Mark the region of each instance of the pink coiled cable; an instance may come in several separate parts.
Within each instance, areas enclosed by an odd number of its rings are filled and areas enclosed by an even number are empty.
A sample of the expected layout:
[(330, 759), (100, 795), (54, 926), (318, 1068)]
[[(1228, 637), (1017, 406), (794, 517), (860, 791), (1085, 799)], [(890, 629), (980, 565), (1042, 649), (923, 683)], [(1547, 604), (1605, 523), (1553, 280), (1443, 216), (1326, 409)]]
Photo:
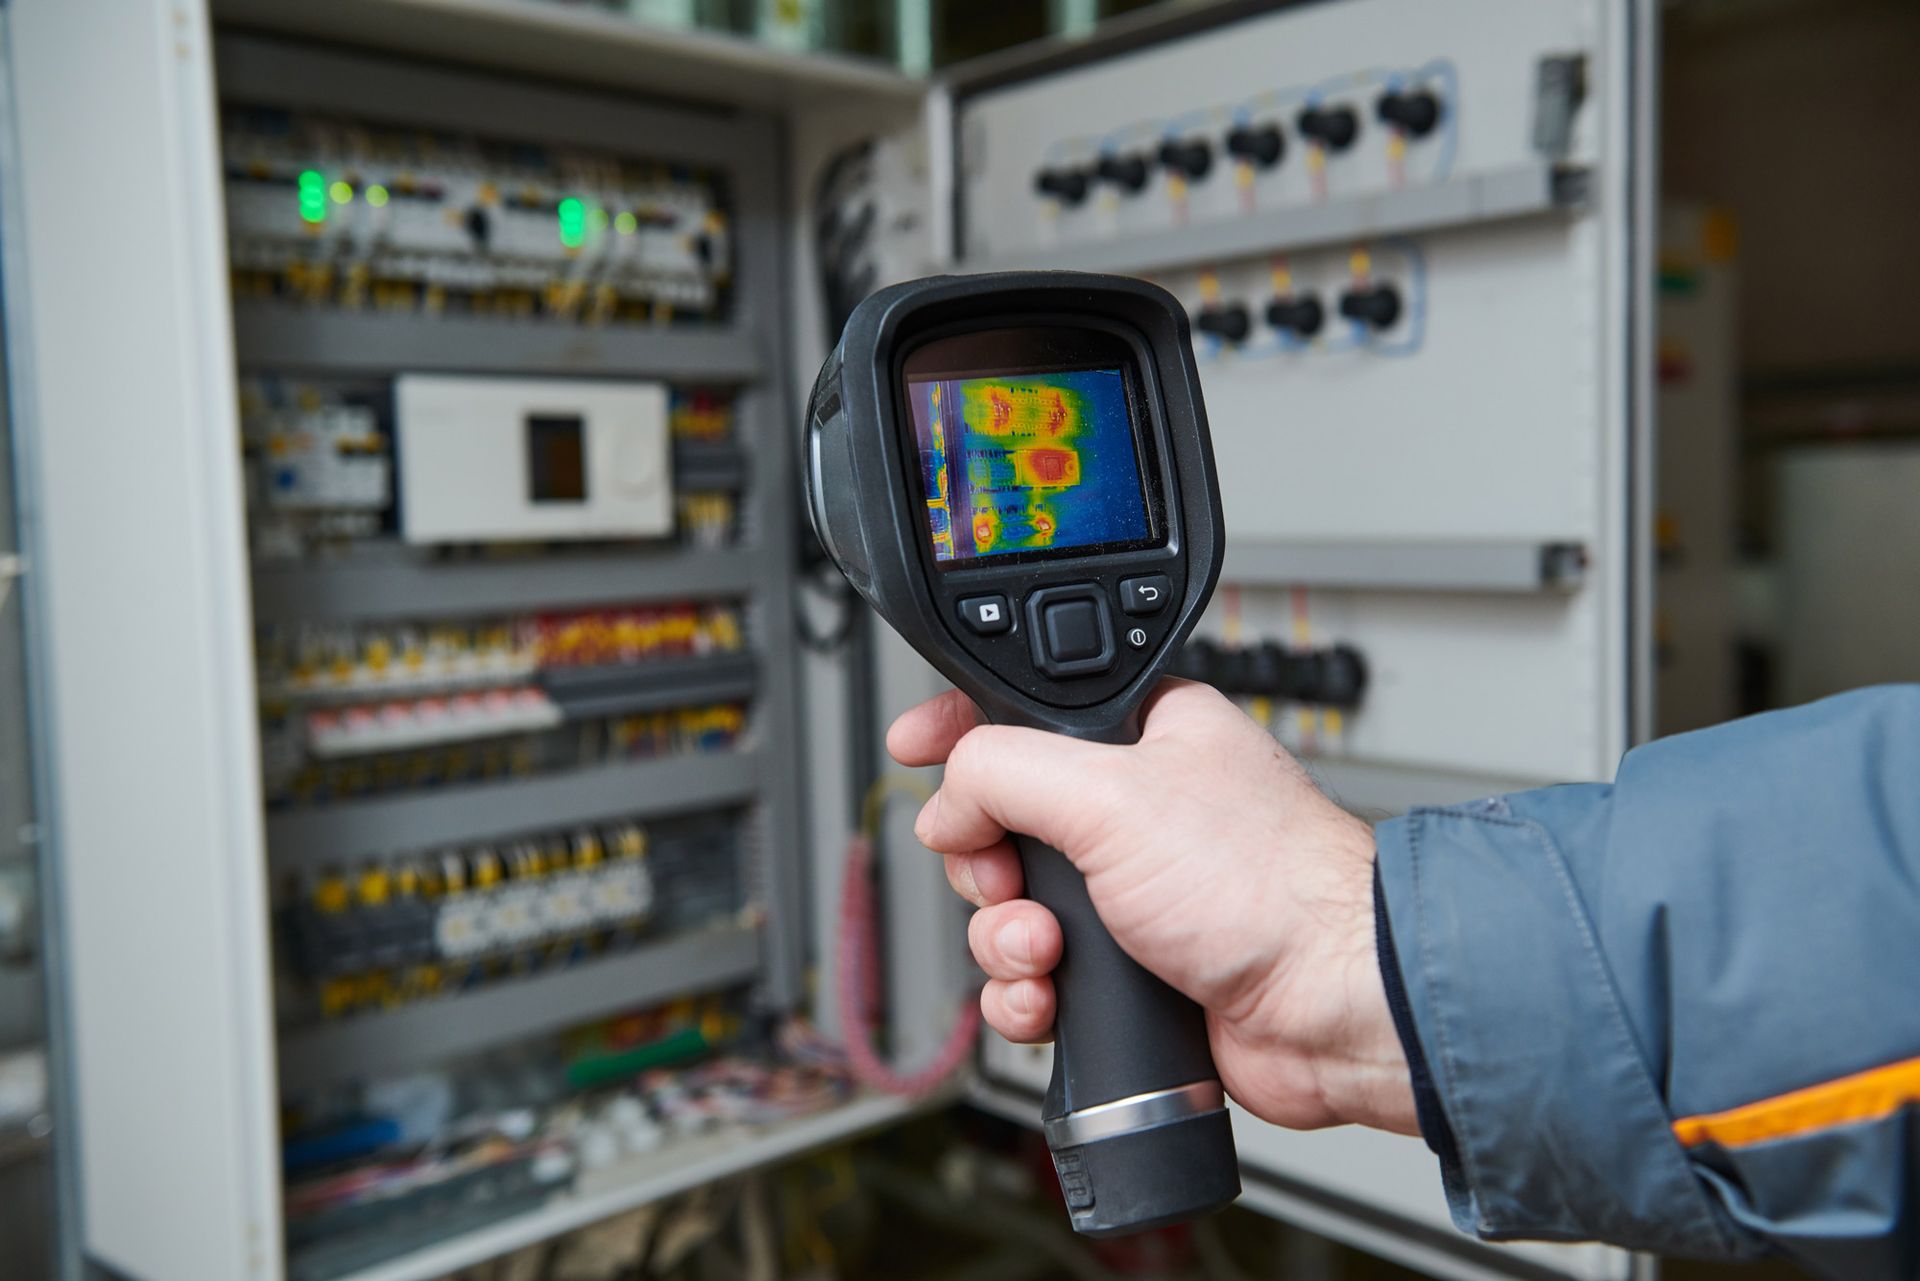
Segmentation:
[(876, 959), (878, 950), (876, 910), (870, 873), (873, 847), (872, 831), (877, 827), (882, 789), (878, 786), (868, 799), (866, 829), (852, 836), (846, 853), (840, 905), (840, 931), (835, 964), (836, 995), (843, 1024), (847, 1063), (855, 1079), (873, 1089), (904, 1096), (919, 1096), (933, 1089), (965, 1061), (977, 1038), (982, 1018), (977, 999), (966, 1000), (943, 1047), (922, 1070), (904, 1075), (880, 1058), (873, 1045), (879, 989)]

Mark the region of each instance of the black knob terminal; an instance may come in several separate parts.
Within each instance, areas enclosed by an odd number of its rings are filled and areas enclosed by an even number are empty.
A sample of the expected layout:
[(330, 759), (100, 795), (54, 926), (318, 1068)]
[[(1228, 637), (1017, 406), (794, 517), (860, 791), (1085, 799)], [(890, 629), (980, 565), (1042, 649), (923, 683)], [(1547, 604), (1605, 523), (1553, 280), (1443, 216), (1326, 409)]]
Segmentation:
[(1189, 140), (1168, 140), (1161, 145), (1157, 156), (1164, 167), (1183, 176), (1189, 181), (1197, 181), (1205, 177), (1210, 170), (1212, 162), (1212, 148), (1206, 140), (1193, 139)]
[(1096, 174), (1099, 179), (1114, 185), (1129, 193), (1137, 193), (1145, 187), (1150, 177), (1149, 162), (1143, 154), (1134, 153), (1129, 155), (1108, 154), (1101, 157), (1096, 168)]
[(1090, 184), (1086, 173), (1075, 169), (1044, 169), (1035, 176), (1035, 187), (1040, 193), (1051, 196), (1067, 205), (1077, 205), (1087, 197)]
[(1362, 705), (1368, 681), (1368, 667), (1363, 653), (1348, 644), (1337, 644), (1328, 648), (1292, 650), (1272, 640), (1243, 647), (1224, 648), (1204, 638), (1188, 641), (1177, 661), (1168, 669), (1171, 674), (1208, 683), (1227, 694), (1272, 697), (1283, 701), (1351, 710)]
[(1300, 338), (1311, 338), (1322, 328), (1324, 321), (1324, 307), (1316, 295), (1308, 293), (1283, 298), (1277, 296), (1268, 303), (1265, 314), (1268, 324), (1274, 328), (1289, 332)]
[(1280, 161), (1284, 153), (1284, 135), (1276, 123), (1260, 126), (1238, 125), (1226, 135), (1225, 145), (1228, 152), (1237, 158), (1257, 168), (1263, 169), (1270, 168)]
[(1343, 105), (1330, 107), (1309, 106), (1300, 112), (1297, 122), (1298, 129), (1301, 134), (1317, 142), (1327, 150), (1335, 152), (1343, 151), (1353, 144), (1359, 133), (1359, 118), (1352, 107)]
[(489, 243), (491, 230), (491, 219), (487, 211), (479, 206), (472, 206), (465, 212), (463, 226), (472, 239), (476, 248), (483, 251), (487, 249)]
[(1399, 319), (1402, 309), (1400, 294), (1391, 284), (1381, 283), (1370, 287), (1354, 288), (1342, 294), (1339, 305), (1341, 315), (1351, 320), (1364, 323), (1376, 331), (1388, 329)]
[(1333, 647), (1296, 655), (1288, 676), (1292, 700), (1346, 710), (1355, 709), (1361, 704), (1367, 683), (1368, 672), (1363, 654), (1350, 646), (1341, 644)]
[(1381, 121), (1397, 126), (1408, 135), (1416, 138), (1423, 137), (1434, 129), (1441, 119), (1442, 109), (1439, 98), (1429, 90), (1422, 88), (1403, 91), (1394, 90), (1383, 93), (1376, 105), (1376, 114)]
[(1195, 326), (1202, 331), (1215, 336), (1232, 345), (1238, 345), (1244, 342), (1251, 332), (1251, 318), (1245, 304), (1233, 303), (1222, 306), (1204, 308), (1195, 319)]

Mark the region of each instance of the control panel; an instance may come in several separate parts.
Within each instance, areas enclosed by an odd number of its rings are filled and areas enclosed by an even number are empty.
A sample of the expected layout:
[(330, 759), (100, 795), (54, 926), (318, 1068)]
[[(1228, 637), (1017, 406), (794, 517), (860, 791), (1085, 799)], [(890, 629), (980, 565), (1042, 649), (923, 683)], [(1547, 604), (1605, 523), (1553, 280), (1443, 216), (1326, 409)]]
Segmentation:
[(950, 630), (992, 673), (1045, 703), (1066, 707), (1091, 705), (1127, 687), (1158, 648), (1165, 634), (1166, 611), (1185, 591), (1185, 568), (1178, 558), (1161, 551), (1129, 555), (1117, 565), (1104, 560), (1097, 573), (1064, 565), (1025, 588), (1008, 588), (1003, 577), (979, 570), (951, 572), (935, 583)]

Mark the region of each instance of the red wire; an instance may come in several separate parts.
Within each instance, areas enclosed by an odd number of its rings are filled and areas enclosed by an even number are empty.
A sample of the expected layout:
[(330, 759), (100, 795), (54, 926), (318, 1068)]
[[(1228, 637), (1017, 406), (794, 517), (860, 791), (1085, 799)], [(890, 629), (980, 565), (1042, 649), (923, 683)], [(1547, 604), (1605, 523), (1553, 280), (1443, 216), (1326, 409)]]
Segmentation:
[(873, 848), (865, 833), (852, 837), (845, 858), (840, 909), (840, 928), (835, 967), (836, 994), (843, 1024), (846, 1055), (852, 1075), (864, 1085), (888, 1093), (915, 1097), (931, 1090), (961, 1065), (971, 1053), (982, 1019), (977, 1000), (965, 1002), (944, 1045), (924, 1068), (910, 1074), (901, 1073), (880, 1058), (873, 1045), (878, 999), (876, 913), (870, 875)]

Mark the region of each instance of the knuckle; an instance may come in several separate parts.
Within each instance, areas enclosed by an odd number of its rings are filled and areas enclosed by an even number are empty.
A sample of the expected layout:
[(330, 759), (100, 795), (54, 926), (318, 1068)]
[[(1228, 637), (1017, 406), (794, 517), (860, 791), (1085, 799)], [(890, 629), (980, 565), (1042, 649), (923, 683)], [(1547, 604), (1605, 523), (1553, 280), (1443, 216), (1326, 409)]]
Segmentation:
[(975, 726), (976, 718), (974, 706), (970, 698), (960, 690), (955, 689), (949, 691), (942, 697), (939, 710), (955, 734), (963, 734)]
[(980, 771), (985, 761), (985, 754), (990, 748), (986, 727), (976, 727), (969, 730), (959, 738), (948, 758), (943, 786), (950, 786), (957, 781), (963, 785), (969, 784)]

